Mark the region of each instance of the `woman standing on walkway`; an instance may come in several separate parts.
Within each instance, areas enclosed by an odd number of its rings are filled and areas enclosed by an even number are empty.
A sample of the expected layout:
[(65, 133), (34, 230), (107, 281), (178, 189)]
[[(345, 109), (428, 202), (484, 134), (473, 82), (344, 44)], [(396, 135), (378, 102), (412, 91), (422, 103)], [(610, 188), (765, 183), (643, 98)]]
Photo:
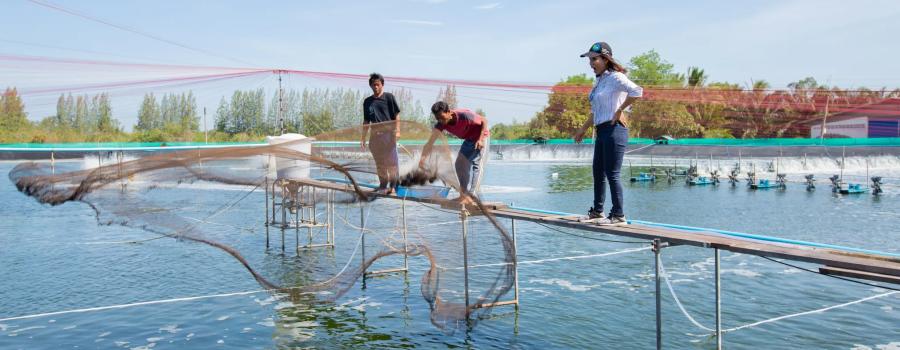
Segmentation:
[[(593, 167), (594, 189), (593, 206), (589, 209), (588, 216), (598, 224), (613, 225), (627, 224), (623, 209), (623, 193), (620, 174), (628, 139), (627, 121), (623, 111), (642, 95), (642, 88), (633, 83), (625, 74), (627, 70), (613, 59), (611, 47), (606, 42), (597, 42), (590, 47), (589, 51), (580, 56), (588, 58), (590, 66), (597, 78), (589, 96), (592, 114), (574, 136), (576, 143), (580, 143), (589, 127), (594, 124), (596, 135), (592, 165)], [(607, 180), (609, 183), (612, 205), (608, 218), (603, 215)]]

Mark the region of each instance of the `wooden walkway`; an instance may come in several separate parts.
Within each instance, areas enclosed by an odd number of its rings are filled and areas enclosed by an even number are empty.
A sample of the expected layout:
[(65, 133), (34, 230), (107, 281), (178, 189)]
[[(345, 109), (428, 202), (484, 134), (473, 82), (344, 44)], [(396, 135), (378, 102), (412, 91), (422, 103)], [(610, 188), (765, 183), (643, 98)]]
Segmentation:
[[(735, 237), (715, 232), (691, 231), (638, 224), (633, 224), (622, 226), (604, 226), (578, 221), (579, 216), (551, 214), (528, 210), (512, 208), (500, 203), (485, 203), (495, 217), (539, 223), (578, 230), (662, 242), (670, 246), (683, 245), (717, 249), (747, 254), (818, 264), (823, 265), (819, 268), (820, 273), (891, 283), (900, 284), (900, 259), (884, 255), (857, 252), (846, 250), (812, 247), (804, 245), (774, 242)], [(350, 185), (328, 181), (305, 179), (292, 181), (308, 186), (324, 189), (345, 192), (355, 192)], [(404, 197), (405, 200), (431, 204), (457, 210), (461, 209), (458, 203), (445, 199)], [(470, 215), (478, 215), (476, 208), (468, 207)], [(378, 195), (387, 198), (402, 199), (394, 195)], [(370, 188), (361, 188), (368, 192)]]

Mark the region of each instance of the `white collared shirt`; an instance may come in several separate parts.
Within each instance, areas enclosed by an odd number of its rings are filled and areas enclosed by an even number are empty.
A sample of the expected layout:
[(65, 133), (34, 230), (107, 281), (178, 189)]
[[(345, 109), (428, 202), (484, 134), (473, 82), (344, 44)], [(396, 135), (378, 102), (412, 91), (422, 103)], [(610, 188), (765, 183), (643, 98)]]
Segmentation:
[(620, 72), (616, 72), (604, 71), (601, 75), (597, 77), (596, 82), (589, 96), (594, 125), (598, 125), (602, 123), (613, 119), (616, 111), (624, 102), (627, 97), (642, 97), (643, 89), (630, 80), (626, 75)]

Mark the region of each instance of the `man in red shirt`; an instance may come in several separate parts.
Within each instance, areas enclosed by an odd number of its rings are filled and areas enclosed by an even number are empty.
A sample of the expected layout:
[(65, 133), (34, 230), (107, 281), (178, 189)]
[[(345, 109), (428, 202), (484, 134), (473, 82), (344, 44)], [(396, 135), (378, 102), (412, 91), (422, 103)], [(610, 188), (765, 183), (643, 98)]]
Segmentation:
[(471, 202), (471, 194), (479, 191), (483, 164), (489, 144), (489, 128), (484, 117), (467, 109), (459, 108), (451, 110), (448, 104), (442, 101), (438, 101), (432, 106), (431, 110), (437, 121), (431, 136), (424, 147), (419, 166), (424, 167), (426, 159), (430, 153), (434, 142), (443, 131), (464, 140), (455, 163), (455, 168), (459, 181), (461, 194), (459, 200), (463, 202)]

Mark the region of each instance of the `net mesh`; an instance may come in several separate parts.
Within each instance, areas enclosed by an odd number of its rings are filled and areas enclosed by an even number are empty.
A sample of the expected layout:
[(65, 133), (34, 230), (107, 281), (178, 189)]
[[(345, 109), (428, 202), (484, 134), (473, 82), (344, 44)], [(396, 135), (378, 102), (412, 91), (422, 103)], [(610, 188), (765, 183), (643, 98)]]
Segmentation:
[[(17, 165), (8, 175), (21, 192), (49, 205), (78, 201), (94, 207), (99, 224), (139, 227), (155, 234), (151, 239), (174, 239), (205, 244), (220, 249), (238, 261), (260, 285), (276, 294), (298, 300), (312, 293), (325, 300), (340, 299), (363, 275), (392, 256), (424, 257), (428, 263), (421, 279), (422, 296), (431, 306), (431, 322), (443, 330), (453, 330), (491, 310), (480, 306), (500, 300), (513, 286), (514, 247), (510, 236), (475, 194), (469, 210), (485, 214), (462, 222), (458, 210), (442, 209), (431, 204), (415, 205), (376, 195), (371, 190), (379, 166), (397, 164), (389, 181), (412, 190), (427, 185), (442, 185), (462, 193), (454, 166), (454, 154), (443, 136), (438, 137), (423, 160), (423, 143), (401, 141), (426, 139), (434, 131), (428, 126), (413, 122), (392, 122), (384, 125), (350, 128), (268, 145), (189, 150), (163, 153), (86, 169), (67, 169), (47, 163), (27, 162)], [(269, 249), (264, 252), (260, 227), (247, 226), (248, 222), (260, 224), (264, 205), (259, 200), (261, 193), (274, 189), (275, 202), (290, 203), (311, 190), (306, 184), (316, 179), (345, 184), (348, 190), (335, 194), (335, 243), (346, 247), (357, 241), (343, 268), (315, 265), (322, 263), (312, 259), (300, 260), (298, 268), (313, 272), (308, 277), (300, 278), (268, 266)], [(458, 270), (464, 257), (462, 235), (447, 233), (464, 231), (461, 225), (467, 225), (472, 259), (496, 264), (473, 278), (471, 297), (466, 305), (462, 272)], [(391, 131), (389, 144), (397, 147), (397, 153), (372, 150), (374, 140), (383, 129)], [(452, 203), (439, 192), (416, 193), (418, 202)], [(315, 206), (325, 211), (330, 198), (326, 191), (313, 192)], [(309, 229), (317, 235), (324, 231), (319, 226)], [(358, 206), (362, 207), (359, 219), (352, 214)], [(361, 147), (360, 139), (368, 140), (369, 147)], [(266, 224), (269, 219), (270, 208), (266, 207)], [(292, 208), (281, 208), (296, 216)], [(288, 233), (299, 229), (288, 225)], [(280, 185), (269, 187), (276, 179)]]

